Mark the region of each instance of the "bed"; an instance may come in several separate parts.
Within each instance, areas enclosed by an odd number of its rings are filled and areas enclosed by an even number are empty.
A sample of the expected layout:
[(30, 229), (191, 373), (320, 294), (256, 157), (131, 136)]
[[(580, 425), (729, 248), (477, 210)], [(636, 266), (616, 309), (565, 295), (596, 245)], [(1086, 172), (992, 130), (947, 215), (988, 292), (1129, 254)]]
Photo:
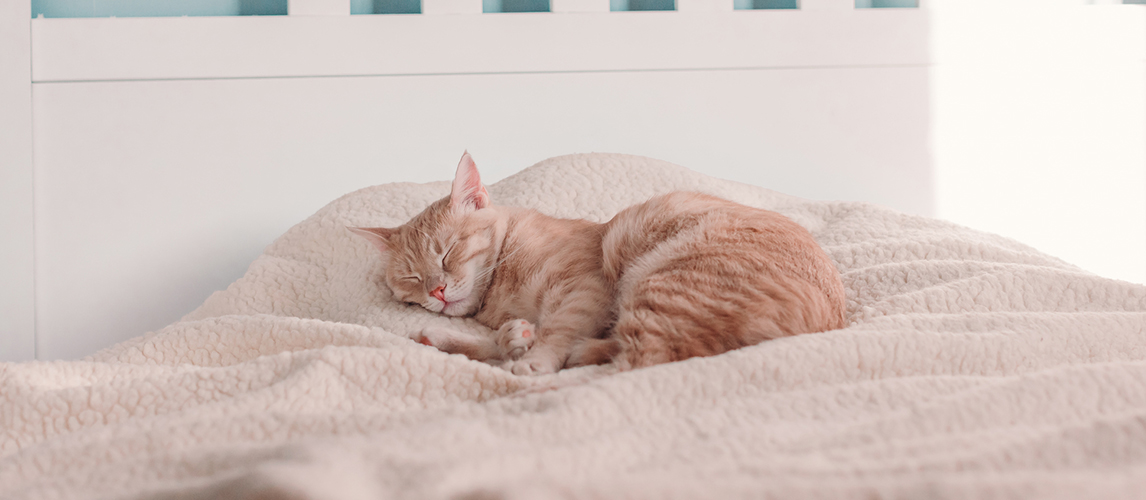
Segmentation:
[[(951, 170), (951, 130), (966, 102), (937, 99), (935, 77), (957, 73), (934, 65), (934, 40), (954, 39), (952, 24), (935, 27), (927, 9), (856, 9), (857, 1), (805, 0), (798, 9), (732, 10), (745, 2), (678, 0), (675, 12), (609, 12), (602, 1), (551, 1), (552, 12), (482, 14), (473, 0), (427, 0), (416, 15), (351, 15), (340, 1), (294, 0), (287, 16), (32, 19), (24, 2), (0, 3), (0, 127), (0, 231), (0, 362), (0, 400), (0, 498), (1060, 498), (1137, 498), (1146, 488), (1146, 286), (1098, 276), (1012, 239), (932, 218), (976, 178)], [(847, 292), (846, 328), (783, 339), (716, 356), (621, 373), (606, 365), (527, 378), (416, 343), (409, 336), (434, 324), (482, 333), (479, 325), (399, 305), (379, 283), (377, 253), (343, 227), (399, 224), (445, 193), (456, 157), (467, 147), (477, 159), (495, 202), (601, 221), (628, 205), (674, 189), (697, 190), (784, 213), (809, 229), (841, 270)], [(1106, 184), (1073, 183), (1079, 196), (1029, 204), (1039, 210), (1121, 206), (1117, 225), (1098, 217), (1055, 220), (1054, 230), (1085, 241), (1097, 226), (1125, 238), (1107, 246), (1138, 260), (1146, 246), (1142, 185), (1144, 149), (1090, 166)], [(1052, 36), (1085, 48), (1122, 46), (1146, 25), (1146, 9), (1121, 6), (1053, 12), (1040, 18), (1115, 28)], [(1089, 61), (1088, 73), (1109, 95), (1140, 94), (1142, 58)], [(968, 152), (959, 169), (993, 168)], [(1062, 114), (1084, 127), (1081, 111)]]
[(790, 337), (719, 355), (616, 374), (609, 366), (569, 369), (550, 376), (523, 377), (421, 344), (408, 338), (429, 324), (482, 332), (471, 320), (449, 319), (394, 301), (377, 277), (381, 261), (370, 244), (351, 234), (345, 225), (397, 225), (449, 190), (448, 183), (378, 185), (342, 196), (283, 234), (232, 284), (178, 322), (80, 360), (1, 365), (0, 498), (919, 498), (1137, 498), (1146, 486), (1146, 287), (1095, 276), (1009, 239), (864, 203), (813, 201), (711, 177), (659, 160), (627, 155), (589, 154), (551, 158), (488, 187), (496, 203), (533, 207), (552, 215), (604, 220), (623, 207), (671, 190), (697, 190), (786, 214), (809, 229), (841, 270), (847, 293), (847, 326), (841, 330)]

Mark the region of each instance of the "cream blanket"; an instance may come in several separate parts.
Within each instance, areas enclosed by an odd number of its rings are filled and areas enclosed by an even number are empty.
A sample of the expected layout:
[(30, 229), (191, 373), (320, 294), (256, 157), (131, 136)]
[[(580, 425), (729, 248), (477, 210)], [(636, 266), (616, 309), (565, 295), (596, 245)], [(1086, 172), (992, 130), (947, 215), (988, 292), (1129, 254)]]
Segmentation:
[(573, 369), (548, 377), (524, 378), (413, 342), (407, 336), (434, 322), (481, 328), (395, 303), (379, 281), (377, 251), (345, 230), (344, 225), (398, 225), (447, 192), (449, 183), (391, 184), (361, 190), (339, 199), (288, 231), (251, 265), (246, 275), (179, 322), (79, 361), (0, 364), (0, 498), (295, 498), (335, 499), (650, 498), (1142, 498), (1146, 489), (1146, 287), (1099, 278), (1007, 239), (866, 204), (814, 202), (704, 176), (664, 162), (621, 155), (579, 155), (550, 159), (489, 187), (495, 203), (533, 207), (554, 215), (603, 221), (622, 208), (670, 190), (698, 190), (786, 214), (810, 229), (840, 268), (848, 294), (848, 328), (778, 340), (726, 354), (618, 374), (605, 367)]

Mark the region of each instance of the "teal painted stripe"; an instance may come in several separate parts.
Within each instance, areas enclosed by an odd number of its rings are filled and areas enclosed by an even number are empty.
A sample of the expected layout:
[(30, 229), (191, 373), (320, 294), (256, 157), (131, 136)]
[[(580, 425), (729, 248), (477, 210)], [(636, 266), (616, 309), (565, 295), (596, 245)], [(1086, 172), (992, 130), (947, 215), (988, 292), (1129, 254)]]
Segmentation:
[(654, 11), (675, 10), (675, 0), (610, 0), (610, 11)]
[(483, 0), (483, 13), (490, 13), (519, 12), (550, 12), (550, 0)]
[(162, 17), (185, 16), (287, 15), (287, 0), (81, 0), (31, 0), (31, 17), (64, 18), (109, 17)]
[(784, 9), (798, 9), (798, 4), (797, 0), (734, 0), (734, 9), (739, 10)]
[(351, 0), (351, 14), (421, 14), (421, 0)]
[(859, 9), (866, 8), (918, 8), (918, 0), (855, 0), (855, 8)]

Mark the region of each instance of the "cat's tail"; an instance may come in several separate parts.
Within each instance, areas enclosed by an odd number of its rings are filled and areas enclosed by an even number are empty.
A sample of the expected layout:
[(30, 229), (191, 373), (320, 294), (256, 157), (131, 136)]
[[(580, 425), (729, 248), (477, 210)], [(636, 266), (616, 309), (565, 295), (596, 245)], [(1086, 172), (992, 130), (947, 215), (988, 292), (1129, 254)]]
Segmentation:
[(746, 344), (735, 345), (739, 336), (731, 336), (731, 341), (718, 333), (717, 329), (697, 321), (695, 317), (682, 310), (674, 313), (644, 309), (629, 310), (623, 308), (612, 330), (610, 338), (614, 340), (617, 348), (611, 362), (621, 371), (625, 371), (682, 360), (697, 356), (710, 356), (740, 347)]
[(667, 343), (662, 335), (651, 334), (639, 325), (627, 325), (621, 324), (613, 333), (617, 346), (617, 351), (612, 360), (620, 371), (627, 371), (683, 359)]
[(567, 368), (606, 364), (612, 361), (621, 352), (622, 346), (620, 342), (614, 338), (607, 338), (603, 339), (582, 339), (572, 347), (569, 357), (564, 366)]
[(602, 339), (585, 339), (572, 346), (565, 368), (612, 363), (621, 371), (625, 371), (678, 360), (671, 346), (664, 342), (665, 335), (648, 331), (656, 325), (648, 321), (642, 322), (631, 317), (618, 322), (611, 331), (609, 337)]

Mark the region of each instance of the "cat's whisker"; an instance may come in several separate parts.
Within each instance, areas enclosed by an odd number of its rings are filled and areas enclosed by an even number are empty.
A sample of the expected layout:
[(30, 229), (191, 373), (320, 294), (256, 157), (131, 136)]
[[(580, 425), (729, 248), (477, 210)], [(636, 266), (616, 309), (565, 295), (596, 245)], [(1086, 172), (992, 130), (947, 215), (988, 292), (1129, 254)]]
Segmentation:
[(519, 245), (510, 252), (500, 257), (493, 265), (489, 266), (479, 273), (474, 278), (475, 282), (479, 281), (490, 275), (495, 270), (512, 256), (521, 251), (523, 247)]

